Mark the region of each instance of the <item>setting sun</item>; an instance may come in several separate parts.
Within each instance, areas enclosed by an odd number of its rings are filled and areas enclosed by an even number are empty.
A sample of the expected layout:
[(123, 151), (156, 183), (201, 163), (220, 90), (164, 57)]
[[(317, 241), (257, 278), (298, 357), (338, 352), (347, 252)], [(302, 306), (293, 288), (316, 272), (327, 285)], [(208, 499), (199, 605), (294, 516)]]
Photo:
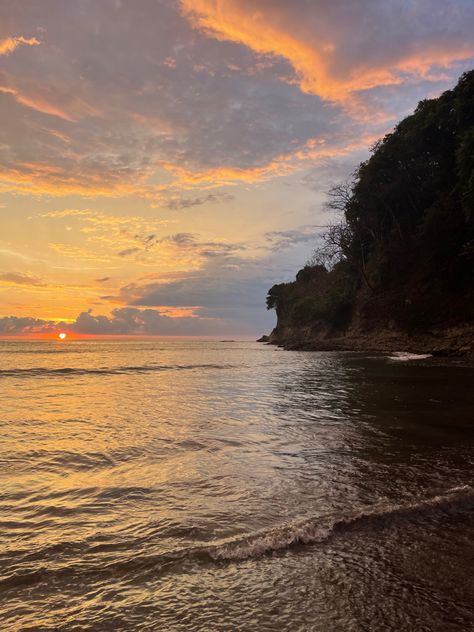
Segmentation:
[(66, 339), (67, 335), (66, 333), (62, 332), (58, 334), (59, 339), (64, 340)]

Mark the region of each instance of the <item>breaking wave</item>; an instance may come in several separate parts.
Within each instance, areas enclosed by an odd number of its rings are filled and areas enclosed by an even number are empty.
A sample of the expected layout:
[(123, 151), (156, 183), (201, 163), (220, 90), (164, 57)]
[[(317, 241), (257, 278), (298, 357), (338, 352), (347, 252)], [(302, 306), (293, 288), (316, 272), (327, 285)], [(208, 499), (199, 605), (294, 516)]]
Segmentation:
[(390, 360), (397, 361), (403, 361), (420, 360), (427, 359), (433, 356), (430, 354), (417, 354), (405, 352), (394, 352), (392, 355), (388, 356)]
[(43, 581), (48, 581), (59, 576), (75, 577), (79, 575), (93, 575), (95, 579), (100, 575), (132, 574), (148, 572), (158, 574), (177, 571), (185, 565), (189, 570), (189, 563), (196, 565), (220, 562), (235, 562), (259, 557), (300, 545), (320, 543), (337, 534), (362, 529), (367, 526), (382, 527), (413, 520), (425, 520), (431, 517), (441, 517), (474, 510), (474, 488), (466, 485), (429, 498), (398, 505), (376, 505), (342, 515), (314, 516), (244, 535), (223, 539), (210, 544), (173, 550), (159, 554), (145, 555), (133, 555), (125, 559), (107, 564), (104, 560), (99, 566), (93, 559), (89, 564), (57, 566), (52, 570), (44, 567), (21, 571), (0, 579), (0, 589), (8, 590), (23, 585), (28, 585)]
[(422, 517), (433, 512), (454, 512), (467, 508), (474, 508), (474, 488), (467, 486), (455, 488), (443, 494), (419, 501), (400, 505), (380, 505), (339, 516), (320, 516), (307, 518), (268, 529), (262, 530), (246, 536), (229, 539), (209, 548), (209, 555), (215, 560), (237, 560), (259, 556), (263, 554), (288, 548), (294, 545), (315, 543), (323, 541), (333, 534), (350, 530), (370, 523), (379, 524), (388, 521), (403, 520), (418, 516)]

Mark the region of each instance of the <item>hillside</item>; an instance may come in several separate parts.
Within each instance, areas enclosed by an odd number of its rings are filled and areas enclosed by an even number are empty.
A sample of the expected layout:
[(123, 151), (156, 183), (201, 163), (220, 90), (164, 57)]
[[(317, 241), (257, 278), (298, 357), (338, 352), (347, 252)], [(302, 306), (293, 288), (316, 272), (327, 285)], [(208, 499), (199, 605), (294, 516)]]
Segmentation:
[(400, 348), (443, 354), (474, 354), (474, 70), (461, 77), (456, 87), (437, 98), (420, 102), (414, 113), (399, 123), (394, 130), (375, 145), (368, 160), (360, 165), (349, 183), (336, 186), (329, 193), (328, 206), (337, 220), (323, 235), (310, 264), (298, 272), (295, 282), (274, 285), (267, 295), (267, 307), (276, 309), (278, 322), (270, 337), (271, 342), (294, 348), (389, 349)]

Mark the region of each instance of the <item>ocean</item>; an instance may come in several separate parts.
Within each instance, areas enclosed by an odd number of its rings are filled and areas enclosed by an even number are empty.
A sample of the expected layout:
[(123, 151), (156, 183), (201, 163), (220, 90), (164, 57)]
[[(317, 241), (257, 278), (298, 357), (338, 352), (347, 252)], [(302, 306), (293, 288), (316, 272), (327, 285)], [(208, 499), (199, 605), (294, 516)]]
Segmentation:
[(69, 630), (250, 632), (303, 631), (464, 631), (474, 628), (474, 481), (474, 369), (451, 362), (400, 354), (389, 357), (366, 354), (290, 352), (253, 342), (115, 340), (84, 341), (0, 341), (0, 631)]

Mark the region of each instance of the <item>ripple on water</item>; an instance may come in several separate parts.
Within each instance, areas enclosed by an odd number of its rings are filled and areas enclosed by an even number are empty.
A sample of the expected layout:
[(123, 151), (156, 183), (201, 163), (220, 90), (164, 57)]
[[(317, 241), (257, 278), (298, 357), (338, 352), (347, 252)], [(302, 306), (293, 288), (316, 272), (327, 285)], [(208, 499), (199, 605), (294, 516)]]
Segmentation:
[(473, 618), (470, 542), (474, 534), (472, 478), (472, 370), (352, 354), (279, 352), (253, 343), (177, 342), (83, 342), (68, 346), (66, 356), (56, 352), (53, 343), (0, 344), (1, 383), (0, 422), (3, 443), (0, 458), (0, 616), (3, 630), (232, 630), (386, 629), (467, 630)]

